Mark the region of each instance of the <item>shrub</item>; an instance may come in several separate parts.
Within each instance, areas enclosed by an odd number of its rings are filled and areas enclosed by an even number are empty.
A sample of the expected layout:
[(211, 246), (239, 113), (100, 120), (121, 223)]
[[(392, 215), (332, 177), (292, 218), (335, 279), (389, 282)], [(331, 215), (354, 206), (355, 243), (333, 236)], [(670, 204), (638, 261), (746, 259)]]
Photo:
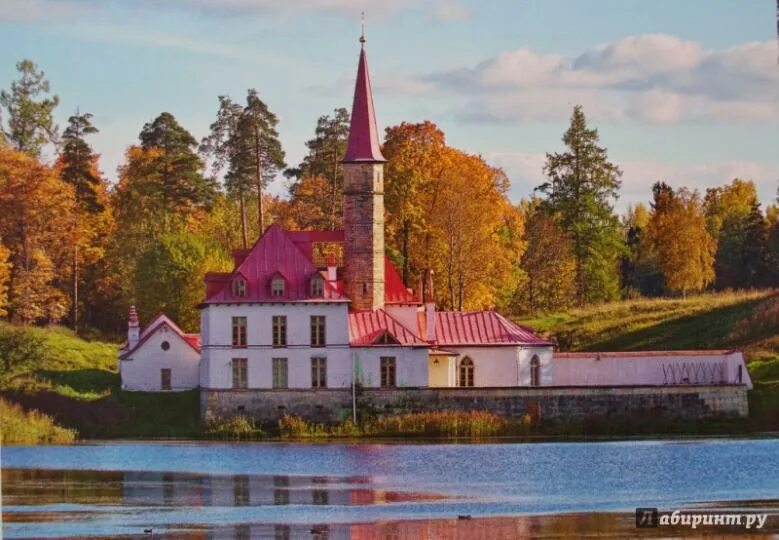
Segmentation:
[(214, 420), (207, 423), (205, 427), (205, 432), (207, 436), (224, 439), (237, 440), (254, 440), (263, 438), (266, 434), (256, 424), (253, 420), (244, 416), (236, 416), (231, 418)]
[(7, 379), (16, 374), (24, 372), (33, 365), (36, 360), (40, 360), (43, 352), (43, 342), (41, 338), (24, 328), (16, 328), (10, 325), (1, 325), (0, 330), (0, 379)]
[(52, 418), (35, 410), (26, 411), (17, 405), (0, 399), (0, 444), (5, 445), (63, 444), (71, 444), (77, 437), (77, 431), (63, 428), (55, 424)]

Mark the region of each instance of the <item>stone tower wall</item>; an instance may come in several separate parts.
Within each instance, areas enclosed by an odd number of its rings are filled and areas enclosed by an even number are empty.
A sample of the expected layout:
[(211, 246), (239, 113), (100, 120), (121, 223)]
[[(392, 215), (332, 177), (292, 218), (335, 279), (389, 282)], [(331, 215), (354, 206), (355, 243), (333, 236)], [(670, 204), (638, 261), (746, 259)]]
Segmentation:
[(379, 163), (344, 163), (344, 277), (345, 293), (352, 301), (352, 308), (361, 310), (383, 308), (384, 294), (384, 218), (383, 165)]

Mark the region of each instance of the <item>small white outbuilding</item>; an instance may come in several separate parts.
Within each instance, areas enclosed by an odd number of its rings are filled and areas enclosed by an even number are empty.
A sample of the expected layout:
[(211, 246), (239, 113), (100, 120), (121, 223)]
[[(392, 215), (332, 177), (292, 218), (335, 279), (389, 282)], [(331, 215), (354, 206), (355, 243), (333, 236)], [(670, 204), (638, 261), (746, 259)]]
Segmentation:
[(138, 320), (136, 309), (133, 305), (130, 309), (127, 346), (119, 353), (119, 367), (122, 389), (134, 391), (181, 391), (197, 388), (199, 384), (200, 356), (200, 335), (184, 333), (172, 320), (162, 313), (153, 318), (145, 328), (141, 329)]

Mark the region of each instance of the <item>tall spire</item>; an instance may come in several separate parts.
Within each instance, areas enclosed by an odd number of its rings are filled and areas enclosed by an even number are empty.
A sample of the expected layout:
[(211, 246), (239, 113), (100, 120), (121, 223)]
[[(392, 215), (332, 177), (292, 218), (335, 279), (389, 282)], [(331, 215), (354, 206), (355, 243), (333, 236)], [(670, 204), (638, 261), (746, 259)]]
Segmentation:
[(362, 22), (362, 30), (360, 39), (361, 47), (352, 110), (349, 136), (346, 153), (343, 162), (385, 162), (386, 160), (381, 153), (373, 103), (371, 86), (365, 51), (364, 16)]

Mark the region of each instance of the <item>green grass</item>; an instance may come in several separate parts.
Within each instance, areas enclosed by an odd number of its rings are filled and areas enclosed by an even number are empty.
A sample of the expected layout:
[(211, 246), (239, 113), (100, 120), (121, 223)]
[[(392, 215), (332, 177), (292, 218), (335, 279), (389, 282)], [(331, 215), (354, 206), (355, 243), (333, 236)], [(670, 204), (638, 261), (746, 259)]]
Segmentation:
[(0, 445), (68, 444), (76, 439), (77, 434), (75, 430), (65, 429), (55, 424), (52, 418), (35, 410), (25, 410), (16, 404), (0, 399)]
[[(129, 392), (121, 390), (117, 364), (118, 344), (83, 340), (66, 328), (55, 327), (50, 328), (27, 328), (15, 329), (41, 342), (39, 354), (32, 362), (0, 380), (0, 393), (7, 399), (20, 405), (26, 410), (36, 410), (51, 417), (58, 425), (77, 430), (81, 438), (142, 437), (191, 437), (200, 435), (198, 391), (169, 393)], [(0, 330), (10, 330), (10, 325), (0, 321)]]

